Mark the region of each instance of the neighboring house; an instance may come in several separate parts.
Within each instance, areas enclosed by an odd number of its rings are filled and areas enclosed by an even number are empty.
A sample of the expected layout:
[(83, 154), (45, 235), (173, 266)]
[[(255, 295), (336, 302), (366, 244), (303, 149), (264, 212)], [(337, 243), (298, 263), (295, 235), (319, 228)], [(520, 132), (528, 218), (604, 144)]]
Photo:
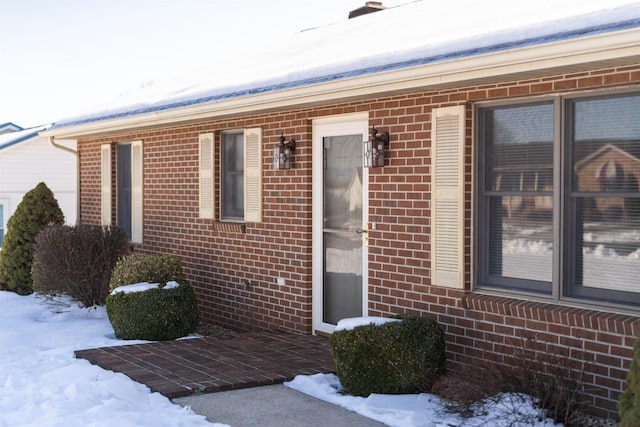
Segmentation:
[(0, 134), (0, 245), (6, 232), (7, 222), (26, 193), (33, 188), (40, 182), (45, 182), (54, 194), (65, 216), (66, 223), (75, 225), (77, 214), (77, 174), (76, 155), (68, 150), (74, 151), (76, 145), (74, 141), (64, 141), (65, 150), (53, 146), (47, 138), (39, 136), (38, 133), (47, 129), (51, 126), (47, 125), (28, 129), (23, 129), (16, 126), (14, 130)]
[[(592, 157), (617, 161), (629, 177), (640, 154), (640, 2), (557, 2), (545, 0), (535, 2), (419, 1), (299, 33), (286, 43), (223, 62), (201, 74), (209, 80), (148, 88), (135, 98), (115, 102), (111, 108), (60, 121), (42, 135), (77, 140), (80, 158), (80, 222), (116, 224), (126, 229), (137, 252), (178, 254), (199, 298), (202, 318), (240, 329), (278, 329), (328, 335), (341, 317), (410, 313), (437, 318), (446, 332), (449, 365), (452, 370), (493, 353), (504, 362), (518, 356), (518, 348), (566, 355), (582, 365), (591, 407), (596, 415), (614, 417), (640, 327), (640, 228), (637, 185), (580, 188), (579, 174)], [(384, 167), (362, 168), (370, 127), (390, 136), (372, 144), (384, 149)], [(581, 205), (603, 206), (609, 199), (624, 200), (623, 216), (582, 217)], [(295, 141), (288, 170), (278, 168), (280, 157), (292, 137)], [(617, 177), (616, 164), (599, 172)], [(608, 144), (617, 148), (609, 154), (597, 152)]]
[(4, 123), (0, 124), (0, 135), (7, 133), (16, 132), (24, 129), (10, 122), (6, 122), (8, 123)]
[[(616, 192), (622, 196), (624, 192), (635, 193), (639, 192), (640, 170), (640, 147), (629, 147), (629, 152), (625, 149), (627, 144), (623, 144), (619, 147), (611, 143), (606, 143), (597, 150), (595, 145), (587, 152), (591, 153), (575, 164), (575, 169), (578, 191), (589, 193)], [(585, 207), (585, 214), (588, 220), (599, 221), (606, 220), (620, 222), (629, 221), (633, 222), (638, 220), (640, 215), (640, 201), (624, 197), (611, 197), (607, 198), (591, 198)]]

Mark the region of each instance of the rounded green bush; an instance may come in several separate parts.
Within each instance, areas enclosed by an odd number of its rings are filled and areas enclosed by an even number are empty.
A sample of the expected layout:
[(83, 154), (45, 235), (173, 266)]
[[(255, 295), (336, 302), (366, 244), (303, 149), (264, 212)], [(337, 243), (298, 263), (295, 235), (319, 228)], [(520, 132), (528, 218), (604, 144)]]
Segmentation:
[(163, 254), (155, 254), (151, 255), (141, 254), (132, 254), (122, 258), (116, 263), (112, 273), (109, 285), (110, 290), (123, 286), (144, 282), (165, 284), (170, 281), (175, 281), (179, 283), (185, 283), (185, 278), (181, 263), (179, 258), (173, 255)]
[(380, 325), (367, 325), (348, 330), (335, 331), (329, 338), (331, 352), (336, 365), (336, 372), (345, 391), (353, 395), (366, 396), (372, 393), (390, 394), (424, 392), (430, 390), (436, 378), (444, 372), (446, 359), (444, 334), (437, 322), (430, 318), (403, 316), (401, 322), (390, 322)]
[(194, 332), (198, 322), (198, 313), (195, 293), (192, 287), (185, 283), (181, 283), (176, 287), (170, 288), (163, 285), (139, 292), (126, 293), (117, 291), (109, 295), (106, 302), (106, 308), (108, 316), (116, 336), (121, 339), (140, 339), (156, 341), (176, 339)]

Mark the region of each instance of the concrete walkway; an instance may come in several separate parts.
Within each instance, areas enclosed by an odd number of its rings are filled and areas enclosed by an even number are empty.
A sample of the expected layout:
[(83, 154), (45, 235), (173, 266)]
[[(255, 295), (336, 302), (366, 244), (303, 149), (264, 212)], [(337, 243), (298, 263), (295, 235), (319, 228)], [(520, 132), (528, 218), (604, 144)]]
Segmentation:
[(178, 404), (191, 407), (196, 413), (206, 416), (210, 421), (229, 425), (233, 427), (253, 426), (270, 427), (302, 426), (362, 427), (383, 425), (365, 417), (283, 386), (282, 382), (292, 380), (295, 376), (335, 372), (335, 366), (329, 350), (328, 339), (323, 337), (277, 332), (251, 332), (226, 335), (75, 351), (76, 357), (86, 359), (102, 368), (122, 373), (171, 399)]
[(227, 424), (233, 427), (371, 427), (377, 427), (385, 425), (373, 420), (286, 387), (282, 385), (265, 386), (210, 394), (196, 395), (173, 399), (174, 402), (182, 406), (189, 406), (195, 413), (206, 416), (209, 421), (218, 423)]

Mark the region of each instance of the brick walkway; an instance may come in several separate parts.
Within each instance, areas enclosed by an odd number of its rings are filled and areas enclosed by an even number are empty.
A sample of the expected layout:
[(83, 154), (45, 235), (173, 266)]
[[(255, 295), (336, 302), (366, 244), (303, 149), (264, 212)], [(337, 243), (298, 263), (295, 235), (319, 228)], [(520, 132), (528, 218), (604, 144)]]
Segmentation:
[(292, 379), (297, 375), (335, 372), (335, 366), (330, 354), (327, 338), (307, 335), (297, 335), (280, 332), (252, 332), (227, 335), (93, 349), (76, 351), (75, 355), (105, 369), (122, 373), (169, 398), (180, 397), (198, 393), (207, 393), (281, 383)]

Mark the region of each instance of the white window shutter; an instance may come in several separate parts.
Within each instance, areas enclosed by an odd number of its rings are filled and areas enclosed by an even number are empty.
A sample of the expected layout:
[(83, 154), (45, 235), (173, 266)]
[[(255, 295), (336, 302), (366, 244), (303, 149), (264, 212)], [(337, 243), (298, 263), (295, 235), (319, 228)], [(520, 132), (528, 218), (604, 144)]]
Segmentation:
[(199, 217), (205, 219), (214, 219), (215, 208), (214, 201), (214, 186), (215, 182), (214, 167), (214, 133), (199, 134)]
[(261, 128), (245, 129), (244, 160), (244, 218), (246, 222), (262, 222), (262, 132)]
[(111, 177), (112, 179), (111, 153), (111, 144), (102, 144), (101, 147), (101, 225), (111, 225), (112, 219), (112, 184)]
[(432, 251), (431, 255), (432, 275), (432, 285), (460, 288), (464, 288), (464, 218), (464, 175), (465, 159), (464, 155), (465, 133), (465, 106), (455, 106), (436, 109), (432, 110), (432, 174), (431, 209)]
[(133, 141), (131, 145), (131, 185), (132, 189), (131, 212), (132, 217), (131, 228), (131, 240), (135, 243), (142, 243), (143, 237), (143, 150), (142, 141)]

